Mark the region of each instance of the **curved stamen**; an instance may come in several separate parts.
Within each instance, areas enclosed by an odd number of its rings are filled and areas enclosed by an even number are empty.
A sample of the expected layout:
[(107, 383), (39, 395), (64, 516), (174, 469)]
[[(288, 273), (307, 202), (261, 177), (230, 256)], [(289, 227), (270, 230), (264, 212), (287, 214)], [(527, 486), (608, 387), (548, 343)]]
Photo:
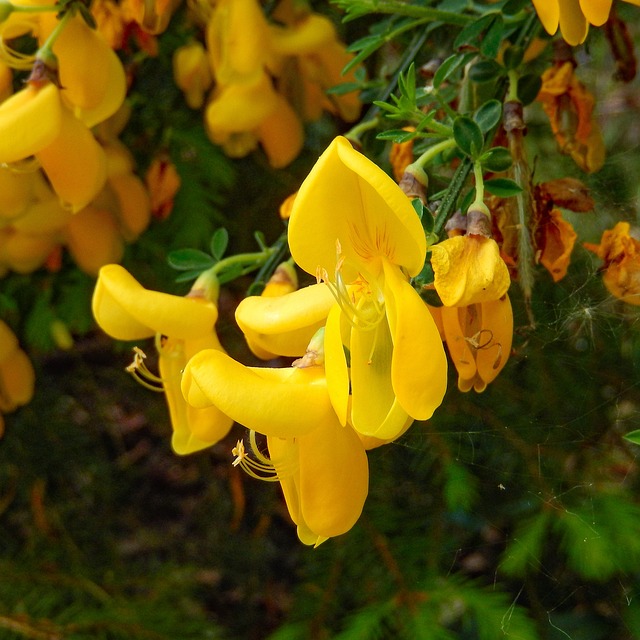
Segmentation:
[(282, 461), (274, 461), (263, 454), (258, 447), (256, 439), (256, 432), (251, 429), (249, 434), (250, 448), (250, 453), (245, 448), (243, 440), (238, 440), (235, 447), (231, 450), (235, 458), (232, 465), (241, 467), (245, 473), (256, 479), (271, 482), (279, 481), (292, 475), (297, 469), (297, 461), (292, 459), (286, 459)]
[(144, 361), (147, 356), (138, 346), (133, 347), (134, 355), (133, 362), (124, 369), (128, 372), (131, 373), (138, 383), (151, 391), (160, 392), (164, 392), (164, 386), (162, 378), (151, 372), (146, 365)]

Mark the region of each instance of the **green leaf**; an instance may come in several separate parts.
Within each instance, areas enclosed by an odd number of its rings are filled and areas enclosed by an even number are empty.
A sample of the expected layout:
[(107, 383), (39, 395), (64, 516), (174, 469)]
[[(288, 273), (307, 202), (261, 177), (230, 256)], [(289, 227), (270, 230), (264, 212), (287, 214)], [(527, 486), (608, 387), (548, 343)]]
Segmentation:
[(210, 250), (212, 255), (216, 261), (221, 260), (228, 246), (229, 236), (227, 231), (223, 226), (222, 228), (217, 229), (212, 236), (210, 244)]
[(508, 170), (513, 164), (513, 160), (510, 151), (504, 147), (498, 146), (490, 149), (482, 156), (481, 161), (483, 169), (495, 173), (499, 173)]
[(483, 134), (486, 134), (494, 128), (500, 121), (502, 117), (502, 106), (501, 102), (495, 99), (493, 99), (488, 101), (478, 108), (473, 117), (475, 121), (479, 126)]
[(433, 85), (435, 89), (439, 89), (443, 82), (446, 80), (459, 69), (466, 64), (473, 54), (467, 54), (463, 55), (457, 53), (444, 60), (435, 73), (433, 80)]
[(475, 63), (469, 70), (469, 77), (473, 82), (480, 83), (495, 81), (502, 76), (505, 71), (503, 67), (493, 60), (485, 60)]
[(484, 138), (481, 130), (478, 124), (471, 118), (467, 116), (459, 116), (454, 120), (453, 127), (453, 133), (457, 146), (467, 155), (475, 160), (481, 151), (484, 145)]
[(505, 178), (494, 178), (484, 182), (485, 189), (490, 193), (496, 196), (504, 198), (514, 196), (522, 192), (522, 188), (513, 180)]
[(504, 23), (500, 14), (494, 14), (494, 19), (490, 24), (488, 29), (480, 43), (480, 52), (486, 57), (491, 59), (497, 56), (503, 40), (504, 30)]
[(453, 45), (456, 50), (466, 45), (474, 45), (482, 33), (489, 29), (498, 14), (494, 13), (490, 13), (483, 16), (477, 20), (465, 26), (456, 38)]
[(392, 140), (393, 142), (400, 143), (408, 141), (414, 138), (416, 134), (412, 131), (406, 131), (399, 129), (392, 129), (377, 134), (375, 138), (382, 140)]
[(181, 271), (192, 270), (197, 270), (202, 271), (209, 268), (215, 264), (215, 260), (208, 254), (202, 251), (195, 249), (179, 249), (170, 252), (167, 257), (169, 265), (173, 268)]
[(624, 436), (623, 437), (631, 443), (640, 445), (640, 429), (632, 431)]
[(508, 46), (504, 53), (503, 58), (504, 64), (507, 69), (512, 70), (516, 69), (522, 63), (524, 54), (524, 50), (522, 47), (513, 45), (514, 46)]
[(518, 97), (521, 102), (525, 106), (533, 102), (536, 98), (542, 85), (541, 77), (533, 74), (522, 75), (518, 80), (517, 89)]

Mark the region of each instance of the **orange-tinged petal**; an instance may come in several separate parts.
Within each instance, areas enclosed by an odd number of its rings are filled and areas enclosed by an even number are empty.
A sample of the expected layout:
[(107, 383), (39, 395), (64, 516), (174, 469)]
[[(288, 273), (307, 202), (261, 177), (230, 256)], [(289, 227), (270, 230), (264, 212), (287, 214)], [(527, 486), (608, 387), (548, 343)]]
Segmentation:
[(104, 186), (106, 179), (106, 158), (102, 148), (95, 139), (89, 129), (67, 109), (63, 109), (59, 134), (50, 144), (38, 151), (36, 155), (52, 186), (61, 201), (76, 211), (88, 204)]
[(273, 112), (265, 117), (257, 126), (255, 132), (271, 166), (276, 169), (284, 167), (291, 163), (299, 154), (304, 142), (304, 133), (302, 125), (297, 115), (287, 101), (280, 94), (276, 94), (276, 100), (277, 104)]
[(0, 167), (0, 220), (11, 219), (20, 216), (32, 201), (34, 186), (33, 173), (16, 172), (4, 167)]
[(20, 232), (16, 230), (9, 230), (7, 233), (0, 235), (0, 264), (4, 263), (14, 271), (24, 274), (33, 272), (44, 264), (48, 256), (57, 244), (57, 240), (54, 236), (29, 234)]
[(0, 409), (4, 412), (13, 411), (18, 407), (27, 404), (33, 397), (35, 382), (35, 373), (32, 363), (24, 351), (18, 348), (5, 360), (0, 363)]
[(19, 346), (17, 338), (13, 332), (5, 322), (0, 319), (0, 362), (5, 361)]
[(385, 263), (385, 299), (393, 343), (393, 353), (391, 374), (394, 391), (402, 408), (412, 417), (419, 420), (429, 419), (442, 401), (447, 387), (447, 363), (439, 331), (427, 306), (410, 284), (401, 275), (398, 269)]
[(356, 433), (349, 427), (341, 427), (332, 415), (331, 419), (318, 422), (317, 428), (301, 438), (299, 451), (300, 463), (300, 509), (305, 522), (310, 530), (319, 536), (330, 537), (340, 535), (351, 529), (361, 514), (368, 491), (368, 465), (365, 450)]
[(577, 235), (571, 224), (564, 219), (560, 210), (554, 209), (550, 212), (548, 221), (544, 221), (542, 229), (544, 236), (540, 262), (552, 275), (554, 282), (558, 282), (566, 275)]
[(132, 242), (148, 227), (151, 217), (151, 206), (150, 197), (142, 181), (135, 175), (131, 173), (122, 173), (108, 178), (108, 186), (115, 192), (119, 205), (116, 215), (120, 231), (126, 241)]
[(293, 26), (283, 27), (274, 25), (270, 27), (270, 37), (271, 43), (277, 53), (290, 56), (307, 54), (315, 52), (336, 39), (336, 33), (335, 28), (329, 19), (318, 14), (311, 14)]
[(101, 267), (108, 264), (118, 262), (122, 259), (124, 252), (124, 244), (114, 219), (110, 212), (91, 206), (87, 206), (71, 218), (66, 229), (66, 244), (76, 264), (86, 273), (96, 277)]
[(468, 381), (473, 382), (476, 376), (477, 368), (474, 354), (468, 341), (463, 326), (467, 324), (462, 320), (466, 317), (469, 308), (465, 307), (442, 307), (441, 310), (447, 347), (449, 353), (458, 373), (460, 387), (460, 381)]
[(215, 305), (196, 299), (177, 296), (145, 289), (120, 265), (113, 264), (101, 267), (92, 302), (92, 308), (95, 319), (101, 328), (112, 337), (122, 340), (136, 340), (152, 336), (157, 333), (177, 338), (193, 339), (208, 335), (212, 332), (218, 316)]
[(511, 351), (513, 332), (513, 315), (510, 301), (507, 294), (503, 298), (482, 304), (482, 322), (483, 334), (479, 336), (480, 345), (476, 352), (476, 361), (478, 375), (486, 385), (492, 382), (504, 367), (510, 355)]
[(182, 391), (188, 403), (198, 408), (214, 405), (227, 415), (248, 428), (268, 436), (283, 437), (295, 437), (306, 434), (333, 414), (327, 391), (324, 373), (320, 367), (269, 369), (246, 367), (218, 350), (204, 350), (192, 357), (185, 368), (182, 383)]
[(42, 87), (37, 87), (30, 84), (0, 104), (0, 163), (13, 163), (24, 159), (37, 153), (50, 144), (59, 136), (62, 125), (62, 109), (58, 88), (50, 83)]
[(354, 149), (344, 137), (337, 137), (319, 159), (303, 183), (294, 203), (289, 225), (289, 242), (292, 255), (297, 263), (307, 272), (315, 275), (319, 265), (333, 274), (337, 262), (336, 241), (340, 242), (345, 261), (345, 278), (348, 283), (355, 278), (359, 266), (379, 272), (381, 257), (406, 269), (411, 276), (422, 270), (426, 249), (425, 235), (419, 219), (408, 199), (393, 180), (376, 165)]
[(67, 225), (74, 214), (70, 211), (62, 206), (57, 198), (51, 196), (49, 199), (37, 201), (28, 208), (25, 213), (13, 222), (13, 228), (23, 233), (43, 235), (49, 234), (53, 234), (60, 231)]

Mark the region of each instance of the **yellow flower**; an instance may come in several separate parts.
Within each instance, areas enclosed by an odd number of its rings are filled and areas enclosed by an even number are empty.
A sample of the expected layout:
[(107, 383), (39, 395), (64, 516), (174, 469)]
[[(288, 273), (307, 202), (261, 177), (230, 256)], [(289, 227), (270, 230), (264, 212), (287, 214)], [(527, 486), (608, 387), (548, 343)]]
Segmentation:
[(584, 245), (587, 249), (597, 254), (604, 262), (603, 282), (610, 293), (627, 303), (640, 306), (640, 241), (630, 235), (630, 225), (626, 222), (619, 222), (610, 230), (606, 230), (603, 234), (599, 245), (588, 243)]
[(4, 430), (4, 423), (2, 415), (13, 411), (29, 402), (33, 396), (35, 380), (35, 373), (31, 362), (26, 354), (19, 346), (17, 338), (4, 321), (0, 320), (0, 438)]
[[(567, 43), (573, 46), (580, 44), (585, 40), (588, 32), (589, 24), (601, 27), (608, 19), (612, 4), (612, 0), (532, 0), (539, 18), (547, 32), (552, 35), (556, 33), (559, 25), (562, 36)], [(640, 5), (640, 0), (624, 0), (632, 4)]]
[(75, 211), (88, 204), (103, 186), (106, 180), (106, 159), (103, 151), (86, 125), (76, 118), (62, 102), (59, 89), (52, 83), (37, 83), (28, 83), (26, 87), (12, 96), (0, 105), (0, 163), (12, 164), (35, 156), (61, 200)]
[(213, 81), (205, 48), (201, 43), (194, 41), (176, 49), (173, 55), (173, 71), (176, 84), (183, 92), (188, 106), (193, 109), (200, 109), (204, 103), (204, 98)]
[(513, 329), (513, 319), (512, 310), (508, 294), (499, 299), (464, 306), (431, 308), (432, 314), (440, 316), (444, 335), (449, 353), (458, 373), (458, 389), (465, 393), (472, 388), (477, 392), (483, 392), (487, 385), (495, 379), (508, 360), (511, 349)]
[[(361, 513), (368, 490), (368, 466), (364, 446), (352, 428), (340, 425), (332, 408), (322, 367), (268, 369), (246, 367), (219, 351), (202, 351), (190, 360), (184, 372), (182, 387), (186, 400), (194, 406), (204, 408), (214, 406), (251, 430), (251, 452), (246, 451), (241, 440), (234, 450), (236, 463), (256, 478), (280, 481), (291, 517), (298, 528), (298, 535), (303, 543), (317, 545), (329, 538), (346, 532), (354, 525)], [(261, 453), (256, 444), (254, 431), (267, 436), (270, 459)]]
[[(508, 291), (510, 280), (508, 269), (500, 254), (500, 250), (495, 240), (487, 236), (467, 232), (467, 235), (456, 235), (430, 247), (432, 254), (431, 262), (435, 278), (434, 282), (435, 288), (444, 305), (448, 307), (462, 306), (499, 299)], [(483, 212), (473, 211), (466, 214), (468, 219), (478, 216), (482, 219), (489, 219)]]
[(218, 316), (215, 304), (199, 296), (197, 289), (185, 298), (145, 289), (120, 265), (106, 265), (100, 271), (93, 297), (92, 310), (98, 325), (111, 337), (121, 340), (137, 340), (155, 336), (159, 357), (160, 378), (154, 377), (144, 365), (144, 354), (137, 350), (132, 371), (165, 393), (173, 429), (172, 445), (177, 454), (187, 454), (215, 444), (228, 433), (233, 421), (215, 407), (196, 409), (186, 404), (180, 389), (182, 371), (191, 357), (205, 349), (222, 350), (214, 328)]
[[(321, 278), (336, 298), (327, 318), (325, 338), (325, 366), (331, 401), (342, 424), (350, 422), (359, 433), (385, 440), (394, 439), (404, 427), (408, 416), (422, 420), (428, 419), (441, 402), (446, 388), (446, 360), (437, 329), (426, 306), (408, 280), (422, 269), (426, 251), (425, 235), (419, 219), (409, 201), (392, 179), (373, 163), (352, 148), (345, 138), (337, 137), (320, 158), (303, 183), (295, 200), (289, 224), (289, 241), (292, 257), (302, 269)], [(349, 351), (350, 364), (345, 354), (345, 347)], [(318, 291), (318, 297), (327, 295)]]
[(605, 149), (602, 134), (594, 115), (595, 100), (591, 94), (575, 75), (573, 62), (566, 62), (548, 69), (542, 74), (542, 86), (537, 97), (549, 119), (552, 130), (561, 151), (571, 156), (582, 170), (589, 173), (597, 171), (602, 167), (605, 159)]

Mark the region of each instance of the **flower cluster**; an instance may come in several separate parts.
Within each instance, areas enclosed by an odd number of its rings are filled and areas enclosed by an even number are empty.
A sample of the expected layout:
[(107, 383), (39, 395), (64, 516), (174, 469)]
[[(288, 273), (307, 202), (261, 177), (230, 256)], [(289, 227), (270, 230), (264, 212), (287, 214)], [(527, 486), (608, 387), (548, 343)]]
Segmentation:
[(312, 12), (305, 4), (284, 0), (277, 5), (271, 15), (272, 22), (267, 20), (257, 0), (220, 0), (206, 13), (206, 45), (193, 41), (176, 50), (174, 57), (174, 74), (177, 85), (183, 90), (188, 106), (197, 109), (205, 105), (205, 125), (210, 139), (221, 146), (230, 157), (243, 157), (260, 145), (274, 168), (286, 166), (299, 154), (303, 143), (303, 123), (318, 119), (324, 110), (334, 113), (346, 121), (354, 121), (360, 113), (360, 102), (354, 94), (329, 96), (326, 90), (342, 82), (354, 80), (354, 71), (342, 76), (341, 71), (352, 58), (338, 39), (335, 27), (328, 18)]

